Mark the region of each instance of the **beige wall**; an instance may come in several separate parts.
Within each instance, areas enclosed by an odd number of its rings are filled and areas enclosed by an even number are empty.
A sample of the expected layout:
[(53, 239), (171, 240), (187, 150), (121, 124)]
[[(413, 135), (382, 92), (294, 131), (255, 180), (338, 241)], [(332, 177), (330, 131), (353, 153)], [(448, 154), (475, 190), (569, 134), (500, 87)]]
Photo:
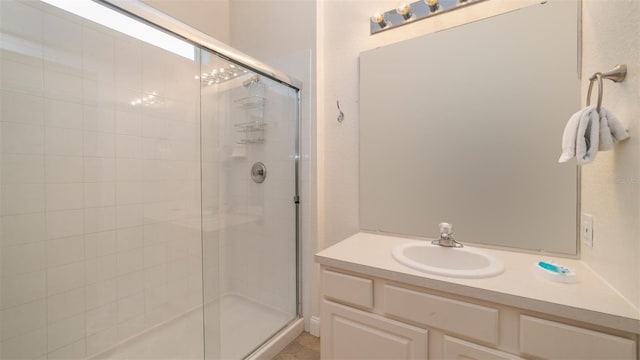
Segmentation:
[(191, 26), (223, 42), (228, 43), (230, 38), (229, 13), (229, 0), (140, 0), (143, 2)]
[(582, 212), (594, 214), (594, 245), (592, 249), (582, 245), (583, 259), (596, 271), (637, 307), (640, 307), (640, 214), (639, 210), (640, 162), (640, 66), (639, 62), (640, 56), (640, 4), (637, 0), (609, 1), (585, 0), (583, 6), (583, 99), (586, 99), (587, 80), (594, 72), (608, 70), (618, 63), (627, 63), (628, 75), (624, 82), (618, 84), (606, 81), (603, 105), (613, 112), (629, 129), (632, 138), (616, 146), (613, 152), (600, 153), (593, 163), (583, 167), (582, 196)]

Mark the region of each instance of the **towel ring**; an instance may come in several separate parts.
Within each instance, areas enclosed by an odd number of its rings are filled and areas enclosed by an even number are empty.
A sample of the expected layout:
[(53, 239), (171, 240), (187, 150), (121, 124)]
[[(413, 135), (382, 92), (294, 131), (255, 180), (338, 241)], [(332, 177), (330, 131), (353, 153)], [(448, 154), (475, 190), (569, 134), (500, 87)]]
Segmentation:
[(621, 82), (626, 78), (627, 68), (626, 64), (619, 64), (611, 70), (605, 73), (597, 72), (591, 77), (589, 78), (590, 82), (587, 94), (586, 106), (590, 105), (591, 97), (593, 86), (595, 81), (598, 80), (598, 89), (597, 110), (599, 113), (601, 108), (603, 95), (603, 78), (611, 80), (615, 82)]
[(590, 104), (591, 97), (593, 86), (596, 80), (598, 80), (598, 92), (597, 107), (597, 111), (600, 112), (602, 102), (603, 94), (603, 86), (602, 75), (600, 72), (596, 72), (589, 80), (590, 80), (587, 96), (587, 98), (586, 105), (589, 106)]

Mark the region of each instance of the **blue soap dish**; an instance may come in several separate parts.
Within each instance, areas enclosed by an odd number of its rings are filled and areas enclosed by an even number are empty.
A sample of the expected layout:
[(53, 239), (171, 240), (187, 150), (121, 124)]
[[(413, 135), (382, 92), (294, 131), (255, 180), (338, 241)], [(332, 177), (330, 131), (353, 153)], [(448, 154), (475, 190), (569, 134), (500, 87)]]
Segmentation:
[(577, 283), (577, 276), (574, 270), (570, 268), (557, 263), (553, 261), (539, 261), (535, 264), (536, 272), (545, 278), (551, 281), (563, 283)]

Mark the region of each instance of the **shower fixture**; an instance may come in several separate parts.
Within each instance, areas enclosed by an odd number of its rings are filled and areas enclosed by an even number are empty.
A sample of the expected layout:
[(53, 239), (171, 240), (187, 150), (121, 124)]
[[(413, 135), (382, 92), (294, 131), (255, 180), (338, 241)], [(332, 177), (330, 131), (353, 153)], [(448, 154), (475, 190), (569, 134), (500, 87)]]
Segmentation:
[(242, 82), (243, 87), (250, 88), (256, 85), (260, 82), (260, 77), (257, 75), (256, 75)]

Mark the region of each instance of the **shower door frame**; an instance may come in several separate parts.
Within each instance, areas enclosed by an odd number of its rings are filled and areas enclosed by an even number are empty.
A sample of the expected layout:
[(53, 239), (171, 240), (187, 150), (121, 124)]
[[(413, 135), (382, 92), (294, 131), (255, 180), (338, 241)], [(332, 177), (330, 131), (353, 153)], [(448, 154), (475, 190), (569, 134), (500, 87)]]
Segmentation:
[(137, 20), (161, 30), (192, 44), (201, 50), (205, 50), (228, 61), (246, 68), (292, 89), (296, 92), (296, 97), (294, 153), (294, 195), (292, 199), (295, 206), (294, 220), (295, 224), (295, 251), (296, 257), (295, 261), (296, 271), (296, 313), (294, 318), (256, 348), (248, 357), (258, 351), (275, 336), (292, 324), (303, 317), (302, 306), (302, 249), (300, 235), (300, 163), (301, 113), (300, 109), (301, 103), (301, 92), (303, 85), (301, 81), (263, 63), (256, 59), (233, 48), (139, 1), (109, 0), (93, 0), (103, 5), (125, 14)]

